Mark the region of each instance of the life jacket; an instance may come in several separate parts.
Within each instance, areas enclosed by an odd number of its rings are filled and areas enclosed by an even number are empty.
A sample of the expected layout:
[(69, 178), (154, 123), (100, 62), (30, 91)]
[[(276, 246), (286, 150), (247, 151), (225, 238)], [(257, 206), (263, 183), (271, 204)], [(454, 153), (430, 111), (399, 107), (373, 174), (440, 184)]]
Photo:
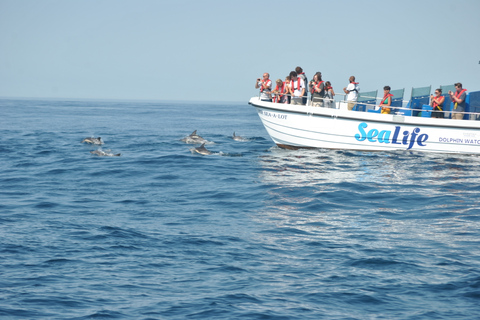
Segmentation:
[(262, 82), (261, 80), (262, 84), (260, 88), (260, 92), (263, 92), (264, 88), (264, 84), (266, 86), (268, 86), (268, 83), (272, 81), (269, 79), (265, 80), (262, 80)]
[(384, 103), (389, 97), (393, 97), (393, 94), (389, 94), (391, 93), (387, 94), (383, 97), (383, 99), (380, 104), (380, 105), (383, 104), (384, 104)]
[[(308, 83), (307, 78), (305, 74), (305, 72), (303, 72), (299, 74), (299, 78), (301, 78), (304, 82), (305, 91), (304, 92), (304, 99), (307, 95), (308, 97)], [(300, 75), (303, 75), (303, 77), (300, 77)]]
[(334, 88), (331, 86), (327, 87), (324, 87), (325, 95), (326, 98), (328, 98), (332, 99), (333, 97), (333, 95), (329, 95), (329, 90)]
[[(276, 94), (273, 99), (274, 104), (278, 99), (278, 102), (280, 102), (280, 101), (283, 96), (284, 91), (285, 93), (285, 87), (286, 83), (284, 82), (283, 81), (282, 85), (280, 94)], [(274, 90), (274, 91), (278, 91), (280, 89), (278, 85), (279, 84), (277, 84)]]
[(359, 83), (357, 82), (351, 81), (350, 83), (354, 84), (354, 89), (350, 91), (354, 91), (358, 93), (357, 86)]
[(315, 85), (313, 86), (311, 91), (312, 95), (315, 93), (315, 88), (319, 88), (321, 84), (322, 83), (325, 81), (321, 81), (319, 82)]
[[(466, 89), (464, 89), (459, 92), (456, 91), (454, 94), (454, 95), (458, 100), (462, 94), (466, 91), (468, 90)], [(455, 102), (454, 107), (454, 109), (456, 109), (458, 104), (459, 103)]]
[[(299, 92), (301, 88), (300, 87), (300, 82), (301, 78), (299, 77), (297, 77), (297, 89)], [(291, 80), (291, 87), (294, 91), (295, 90), (294, 87), (294, 80)]]
[(442, 103), (437, 102), (437, 100), (435, 96), (432, 100), (432, 105), (434, 111), (438, 106), (438, 110), (441, 111), (443, 111), (442, 107), (440, 106), (444, 104), (445, 98), (442, 96), (438, 97), (444, 99), (440, 102)]

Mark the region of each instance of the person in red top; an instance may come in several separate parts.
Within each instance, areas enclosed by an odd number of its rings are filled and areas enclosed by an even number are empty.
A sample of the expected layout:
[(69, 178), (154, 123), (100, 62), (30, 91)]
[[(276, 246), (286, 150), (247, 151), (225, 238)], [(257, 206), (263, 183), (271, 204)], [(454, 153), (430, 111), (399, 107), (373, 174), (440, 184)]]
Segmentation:
[(393, 95), (389, 93), (391, 89), (390, 86), (385, 86), (384, 89), (384, 96), (379, 106), (381, 107), (381, 114), (390, 114), (390, 108), (392, 101), (392, 99)]
[(260, 97), (261, 101), (265, 101), (272, 102), (272, 98), (270, 93), (272, 88), (272, 82), (269, 78), (269, 73), (264, 73), (263, 75), (263, 79), (257, 78), (255, 86), (256, 90), (260, 88)]
[(444, 118), (443, 106), (444, 104), (445, 98), (442, 94), (442, 89), (436, 89), (435, 92), (435, 96), (431, 94), (431, 100), (430, 104), (432, 107), (432, 113), (431, 117), (434, 118)]
[(462, 120), (464, 116), (466, 102), (465, 104), (466, 95), (466, 91), (468, 90), (462, 88), (462, 84), (461, 83), (457, 83), (455, 84), (456, 92), (454, 93), (451, 91), (449, 91), (450, 98), (454, 103), (454, 107), (452, 111), (452, 119)]

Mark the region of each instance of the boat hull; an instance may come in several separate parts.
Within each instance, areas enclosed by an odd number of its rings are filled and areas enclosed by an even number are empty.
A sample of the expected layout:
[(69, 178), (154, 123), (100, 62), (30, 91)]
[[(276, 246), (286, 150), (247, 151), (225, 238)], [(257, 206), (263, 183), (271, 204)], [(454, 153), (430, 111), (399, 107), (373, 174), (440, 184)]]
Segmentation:
[(346, 109), (346, 104), (338, 103), (336, 109), (273, 103), (261, 101), (257, 98), (252, 98), (248, 103), (256, 108), (258, 114), (266, 130), (272, 139), (279, 147), (292, 149), (301, 148), (316, 148), (375, 151), (392, 151), (403, 150), (429, 152), (480, 154), (480, 122), (467, 120), (436, 119), (398, 115), (388, 115), (376, 113), (350, 111)]

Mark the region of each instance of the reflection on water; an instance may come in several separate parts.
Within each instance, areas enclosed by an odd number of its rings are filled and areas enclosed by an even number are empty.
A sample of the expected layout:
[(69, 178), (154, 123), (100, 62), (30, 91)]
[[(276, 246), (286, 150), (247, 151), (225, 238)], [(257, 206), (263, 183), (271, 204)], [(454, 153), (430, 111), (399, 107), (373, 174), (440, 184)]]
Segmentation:
[(269, 153), (262, 155), (259, 159), (263, 170), (261, 177), (263, 182), (269, 184), (276, 184), (286, 187), (297, 187), (309, 185), (315, 185), (319, 187), (323, 184), (348, 183), (397, 183), (407, 185), (411, 183), (417, 183), (419, 179), (429, 179), (444, 184), (451, 179), (459, 181), (478, 180), (479, 176), (476, 171), (472, 172), (472, 168), (480, 164), (480, 157), (469, 155), (456, 155), (406, 152), (380, 152), (342, 151), (315, 149), (286, 150), (275, 147)]
[(427, 238), (431, 240), (440, 237), (452, 237), (449, 231), (467, 232), (479, 227), (476, 216), (480, 213), (478, 197), (480, 189), (480, 174), (477, 169), (480, 161), (479, 156), (401, 152), (366, 152), (323, 150), (284, 150), (275, 147), (259, 158), (261, 168), (260, 179), (267, 187), (268, 196), (265, 201), (261, 220), (271, 222), (278, 227), (305, 233), (302, 237), (317, 239), (329, 234), (329, 239), (351, 238), (351, 232), (374, 233), (376, 238), (394, 239)]

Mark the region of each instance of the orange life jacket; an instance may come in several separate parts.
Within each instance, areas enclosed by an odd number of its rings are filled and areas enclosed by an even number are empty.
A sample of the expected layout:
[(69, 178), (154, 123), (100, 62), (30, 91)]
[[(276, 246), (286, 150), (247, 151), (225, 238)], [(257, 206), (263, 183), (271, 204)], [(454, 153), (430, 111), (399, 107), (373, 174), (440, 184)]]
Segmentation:
[(393, 97), (393, 94), (389, 94), (391, 93), (387, 94), (383, 97), (383, 99), (380, 104), (380, 105), (384, 104), (384, 103), (389, 97)]
[(315, 88), (319, 88), (321, 84), (322, 83), (325, 81), (321, 81), (319, 82), (315, 85), (312, 87), (311, 93), (314, 94), (315, 92)]
[(466, 89), (464, 89), (459, 92), (456, 91), (454, 94), (454, 95), (458, 100), (460, 97), (463, 93), (464, 92), (468, 90)]
[(445, 100), (443, 96), (441, 96), (438, 98), (442, 100), (438, 102), (437, 103), (437, 99), (435, 96), (432, 100), (432, 105), (434, 111), (438, 106), (438, 110), (443, 111), (443, 109), (439, 106), (444, 103), (444, 99)]
[[(300, 82), (301, 78), (297, 77), (297, 90), (300, 91)], [(291, 88), (294, 89), (294, 80), (291, 80)]]
[[(284, 91), (285, 93), (285, 82), (283, 82), (282, 85), (281, 89), (279, 93), (281, 93), (282, 94), (278, 94), (274, 96), (273, 100), (274, 104), (278, 100), (279, 103), (280, 101), (280, 100), (283, 96)], [(274, 90), (275, 91), (279, 91), (279, 89), (280, 89), (278, 84), (277, 84)]]
[(271, 82), (271, 80), (269, 79), (265, 80), (262, 80), (262, 82), (261, 80), (262, 84), (260, 88), (260, 92), (263, 92), (264, 88), (264, 84), (266, 86), (268, 86), (268, 82)]
[[(456, 91), (454, 94), (454, 95), (458, 100), (462, 94), (466, 91), (468, 90), (466, 89), (464, 89), (459, 92)], [(455, 102), (454, 107), (454, 109), (456, 109), (458, 105), (458, 102), (453, 101)]]

